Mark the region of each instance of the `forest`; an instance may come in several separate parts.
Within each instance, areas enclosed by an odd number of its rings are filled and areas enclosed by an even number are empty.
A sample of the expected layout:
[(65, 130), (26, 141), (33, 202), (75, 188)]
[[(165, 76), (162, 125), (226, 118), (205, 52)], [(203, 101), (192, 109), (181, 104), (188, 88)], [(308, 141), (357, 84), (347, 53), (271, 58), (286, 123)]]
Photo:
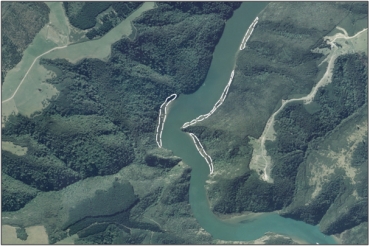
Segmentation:
[[(268, 153), (274, 161), (271, 175), (275, 183), (271, 184), (261, 181), (255, 171), (249, 171), (238, 178), (232, 180), (224, 179), (220, 180), (222, 200), (215, 205), (214, 211), (221, 213), (230, 213), (246, 211), (258, 212), (279, 210), (289, 205), (294, 195), (298, 169), (301, 164), (305, 161), (304, 157), (308, 149), (309, 144), (318, 138), (323, 137), (339, 125), (341, 121), (347, 118), (366, 103), (368, 82), (367, 66), (364, 62), (364, 56), (359, 54), (352, 54), (338, 57), (335, 64), (332, 83), (320, 89), (314, 99), (314, 103), (318, 104), (320, 109), (311, 115), (300, 102), (289, 103), (276, 117), (274, 128), (277, 133), (275, 142), (267, 141), (266, 146)], [(294, 214), (290, 214), (289, 217), (302, 220), (312, 224), (317, 224), (338, 195), (344, 192), (346, 186), (338, 173), (338, 178), (325, 186), (313, 205), (306, 211), (297, 210)], [(362, 165), (367, 158), (367, 142), (363, 141), (355, 151), (354, 158), (352, 165)], [(204, 138), (202, 131), (197, 134)], [(360, 215), (361, 221), (365, 218)], [(366, 187), (366, 181), (362, 184)]]
[(96, 22), (96, 18), (98, 14), (109, 8), (112, 4), (112, 2), (85, 2), (80, 10), (76, 13), (72, 15), (71, 13), (73, 8), (75, 8), (76, 3), (70, 2), (63, 2), (64, 7), (66, 11), (66, 15), (67, 15), (71, 24), (76, 27), (83, 30), (91, 28), (95, 26)]
[(11, 2), (1, 2), (2, 12), (2, 22), (1, 45), (1, 84), (3, 84), (8, 71), (12, 69), (21, 61), (23, 52), (25, 51), (29, 44), (31, 44), (34, 38), (37, 34), (49, 20), (49, 16), (50, 10), (44, 2), (20, 2), (15, 1)]
[[(75, 183), (91, 180), (96, 176), (114, 175), (124, 168), (139, 172), (141, 168), (157, 173), (162, 177), (167, 178), (166, 173), (181, 161), (170, 153), (150, 152), (157, 149), (155, 134), (158, 118), (158, 112), (163, 100), (171, 94), (191, 93), (201, 86), (210, 66), (213, 51), (224, 29), (225, 21), (240, 4), (224, 3), (216, 3), (225, 13), (219, 13), (217, 8), (205, 11), (200, 8), (196, 14), (187, 13), (169, 3), (159, 3), (157, 8), (146, 12), (134, 22), (137, 31), (135, 40), (125, 38), (112, 45), (112, 53), (108, 60), (84, 59), (73, 64), (65, 60), (57, 59), (53, 60), (41, 59), (39, 63), (56, 72), (57, 76), (46, 81), (57, 88), (59, 95), (51, 99), (49, 106), (42, 111), (29, 117), (18, 115), (11, 116), (2, 129), (3, 140), (28, 148), (27, 154), (20, 156), (7, 151), (2, 152), (3, 175), (9, 176), (2, 184), (3, 203), (2, 212), (15, 211), (21, 209), (33, 199), (52, 194), (58, 194)], [(70, 218), (61, 226), (51, 218), (45, 224), (51, 243), (66, 237), (65, 229), (70, 227), (81, 236), (77, 243), (141, 243), (149, 232), (153, 231), (152, 243), (185, 243), (210, 242), (210, 236), (204, 236), (199, 241), (188, 231), (199, 226), (191, 214), (188, 198), (190, 174), (190, 168), (177, 180), (171, 177), (170, 181), (177, 184), (163, 184), (161, 179), (152, 178), (158, 187), (152, 192), (146, 190), (147, 195), (137, 198), (131, 207), (119, 214), (99, 217), (94, 214), (105, 213), (106, 209), (101, 202), (86, 200), (73, 210), (66, 212), (52, 211), (58, 216)], [(168, 218), (169, 223), (186, 224), (189, 229), (179, 232), (162, 232), (154, 223), (138, 217), (149, 209), (156, 209), (158, 218)], [(92, 198), (104, 201), (118, 197), (109, 198), (103, 193), (96, 194)], [(18, 188), (10, 181), (20, 181), (27, 189)], [(130, 234), (125, 232), (122, 225), (136, 229)], [(100, 207), (95, 210), (90, 206), (90, 202)], [(101, 222), (98, 226), (88, 227), (97, 221)], [(94, 217), (90, 219), (83, 217), (90, 214)], [(136, 184), (135, 189), (142, 189), (140, 185)], [(160, 22), (150, 21), (158, 17)]]

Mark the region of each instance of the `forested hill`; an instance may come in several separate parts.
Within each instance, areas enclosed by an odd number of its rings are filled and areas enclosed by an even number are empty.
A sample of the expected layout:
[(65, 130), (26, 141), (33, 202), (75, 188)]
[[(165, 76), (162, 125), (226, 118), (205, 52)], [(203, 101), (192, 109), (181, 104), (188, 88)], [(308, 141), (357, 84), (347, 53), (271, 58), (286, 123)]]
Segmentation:
[(7, 72), (16, 66), (21, 60), (23, 52), (33, 40), (36, 35), (49, 20), (49, 14), (50, 10), (46, 4), (42, 2), (1, 2), (2, 10), (2, 14), (1, 19), (2, 23), (1, 44), (2, 48), (1, 67), (1, 84), (4, 82)]
[[(224, 103), (210, 117), (185, 129), (197, 135), (206, 151), (213, 158), (214, 172), (207, 186), (208, 197), (214, 212), (223, 214), (238, 213), (246, 211), (263, 212), (279, 210), (282, 215), (316, 225), (320, 225), (322, 232), (329, 234), (340, 234), (344, 243), (349, 242), (355, 234), (362, 235), (354, 241), (363, 244), (367, 242), (366, 235), (368, 215), (367, 148), (368, 124), (367, 120), (368, 78), (367, 33), (363, 32), (356, 40), (351, 37), (367, 28), (368, 15), (366, 2), (342, 2), (338, 3), (318, 2), (272, 2), (258, 15), (259, 20), (244, 50), (239, 52), (236, 63), (235, 75)], [(273, 126), (264, 136), (265, 144), (261, 144), (265, 128), (272, 116), (280, 107), (284, 101), (309, 95), (313, 87), (327, 74), (331, 74), (330, 83), (319, 88), (311, 103), (307, 104), (302, 100), (289, 103), (275, 116)], [(325, 61), (326, 56), (334, 50), (334, 45), (339, 55), (332, 64), (333, 67), (326, 72), (329, 58)], [(338, 37), (332, 48), (327, 38), (339, 32), (348, 39)], [(262, 181), (265, 171), (274, 182)], [(313, 52), (322, 49), (327, 51), (322, 53)]]
[[(11, 116), (2, 130), (2, 140), (27, 148), (25, 155), (18, 155), (8, 151), (2, 151), (2, 172), (6, 178), (2, 180), (2, 210), (9, 219), (2, 222), (23, 227), (38, 223), (45, 226), (50, 242), (55, 242), (67, 236), (66, 230), (70, 227), (80, 236), (79, 243), (150, 243), (144, 238), (151, 238), (151, 243), (186, 243), (190, 244), (211, 243), (209, 233), (193, 235), (200, 227), (192, 215), (188, 201), (189, 175), (190, 169), (168, 151), (156, 149), (155, 134), (159, 108), (168, 95), (175, 93), (192, 93), (200, 87), (207, 74), (212, 58), (212, 54), (223, 32), (225, 22), (240, 5), (240, 3), (221, 2), (207, 3), (186, 3), (158, 2), (156, 8), (147, 11), (133, 22), (136, 32), (135, 38), (123, 38), (113, 45), (111, 55), (107, 61), (96, 59), (83, 59), (75, 64), (59, 59), (51, 60), (41, 59), (40, 63), (58, 75), (47, 81), (55, 86), (60, 93), (44, 111), (30, 118), (20, 115)], [(108, 201), (111, 197), (123, 197), (122, 192), (126, 192), (128, 205), (121, 212), (114, 203), (103, 206), (99, 203), (87, 206), (89, 200), (96, 201), (103, 197)], [(74, 201), (74, 208), (67, 202), (59, 209), (61, 202), (55, 196)], [(91, 192), (85, 192), (81, 182), (88, 182)], [(68, 15), (72, 14), (68, 4), (64, 4)], [(124, 226), (136, 229), (135, 233), (130, 233)], [(85, 7), (93, 8), (94, 3), (85, 3)], [(110, 12), (110, 5), (100, 9)], [(77, 25), (78, 20), (70, 18), (72, 24)], [(176, 228), (185, 223), (188, 229)], [(98, 221), (98, 226), (88, 227)], [(132, 5), (127, 14), (136, 7)], [(117, 10), (113, 2), (111, 7)], [(33, 214), (29, 218), (24, 214)]]

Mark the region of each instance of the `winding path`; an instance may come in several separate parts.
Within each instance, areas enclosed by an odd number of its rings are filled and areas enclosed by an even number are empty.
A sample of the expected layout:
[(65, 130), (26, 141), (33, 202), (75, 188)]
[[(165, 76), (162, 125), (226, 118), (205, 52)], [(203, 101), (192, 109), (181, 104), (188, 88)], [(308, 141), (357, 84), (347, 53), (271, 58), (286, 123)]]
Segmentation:
[(51, 49), (52, 50), (47, 51), (40, 55), (36, 57), (27, 71), (22, 79), (20, 83), (16, 89), (11, 97), (1, 102), (3, 103), (7, 102), (14, 98), (18, 90), (24, 81), (30, 70), (31, 70), (37, 59), (55, 50), (59, 49), (63, 49), (67, 47), (69, 45), (65, 45), (65, 46), (56, 47)]
[[(272, 115), (267, 122), (264, 130), (260, 138), (261, 154), (265, 162), (264, 172), (262, 178), (265, 181), (270, 182), (272, 181), (268, 174), (269, 170), (272, 166), (271, 162), (267, 161), (267, 152), (265, 148), (265, 142), (270, 129), (274, 124), (275, 117), (288, 103), (298, 101), (303, 101), (305, 105), (312, 102), (319, 88), (324, 86), (330, 83), (332, 76), (332, 72), (334, 68), (334, 63), (337, 57), (341, 55), (349, 53), (349, 50), (342, 48), (338, 47), (335, 41), (340, 38), (347, 40), (355, 38), (359, 35), (368, 30), (367, 28), (357, 33), (356, 35), (349, 37), (346, 31), (342, 27), (337, 27), (337, 29), (343, 31), (343, 33), (338, 33), (333, 36), (329, 36), (323, 37), (331, 47), (330, 52), (327, 56), (319, 65), (320, 66), (325, 62), (329, 63), (323, 76), (315, 86), (314, 86), (309, 94), (303, 97), (299, 98), (295, 98), (287, 100), (282, 100), (282, 104), (278, 110), (274, 113)], [(254, 152), (251, 163), (258, 162), (258, 158)], [(273, 140), (271, 137), (269, 140)]]

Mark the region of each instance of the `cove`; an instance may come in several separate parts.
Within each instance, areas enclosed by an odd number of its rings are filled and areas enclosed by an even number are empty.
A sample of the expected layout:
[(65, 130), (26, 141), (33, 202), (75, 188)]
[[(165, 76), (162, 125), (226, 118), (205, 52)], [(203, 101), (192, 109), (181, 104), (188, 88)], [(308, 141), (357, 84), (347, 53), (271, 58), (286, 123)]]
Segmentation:
[(233, 17), (227, 21), (225, 29), (219, 43), (214, 51), (212, 63), (203, 86), (193, 94), (189, 95), (181, 95), (171, 103), (162, 135), (163, 147), (172, 150), (174, 154), (182, 158), (184, 162), (192, 167), (189, 196), (189, 199), (193, 214), (201, 226), (216, 239), (235, 241), (248, 241), (257, 239), (261, 237), (267, 232), (273, 232), (289, 236), (295, 239), (302, 240), (310, 244), (320, 243), (321, 244), (337, 244), (333, 237), (325, 235), (319, 231), (318, 227), (307, 224), (303, 222), (281, 217), (276, 213), (265, 213), (250, 220), (239, 223), (226, 222), (219, 219), (212, 213), (209, 206), (204, 186), (209, 174), (209, 168), (207, 163), (198, 152), (191, 137), (187, 134), (181, 131), (181, 125), (194, 119), (200, 115), (210, 112), (222, 93), (229, 80), (230, 74), (234, 67), (237, 53), (246, 31), (258, 14), (269, 3), (263, 2), (243, 2), (240, 8), (235, 11)]

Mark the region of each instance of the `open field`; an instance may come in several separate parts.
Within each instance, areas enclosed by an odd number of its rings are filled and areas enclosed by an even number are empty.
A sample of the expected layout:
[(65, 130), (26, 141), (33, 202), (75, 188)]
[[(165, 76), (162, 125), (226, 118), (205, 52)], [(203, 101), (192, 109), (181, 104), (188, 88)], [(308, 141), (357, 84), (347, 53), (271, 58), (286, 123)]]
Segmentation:
[[(2, 115), (2, 125), (4, 126), (8, 116), (13, 113), (19, 113), (29, 116), (36, 112), (42, 111), (48, 105), (48, 101), (59, 92), (51, 85), (44, 82), (52, 77), (51, 73), (38, 63), (41, 58), (50, 58), (48, 59), (64, 58), (74, 63), (83, 58), (95, 58), (104, 59), (108, 58), (111, 51), (111, 45), (120, 39), (124, 36), (130, 36), (132, 31), (131, 22), (145, 11), (154, 7), (154, 3), (146, 3), (102, 38), (98, 40), (68, 46), (70, 30), (68, 21), (66, 19), (61, 3), (54, 2), (48, 3), (51, 10), (50, 17), (50, 22), (42, 29), (28, 49), (26, 50), (21, 62), (12, 70), (8, 74), (3, 85), (2, 96), (2, 104), (4, 109)], [(14, 99), (14, 104), (7, 103)], [(16, 109), (12, 106), (16, 104)]]
[[(267, 161), (265, 146), (265, 140), (274, 141), (275, 137), (275, 132), (273, 128), (275, 117), (285, 106), (287, 104), (291, 102), (304, 101), (305, 104), (310, 104), (313, 100), (319, 88), (330, 83), (333, 73), (334, 64), (337, 57), (341, 55), (357, 52), (367, 52), (367, 42), (368, 30), (364, 29), (353, 36), (349, 37), (346, 31), (342, 27), (337, 27), (338, 30), (343, 31), (332, 36), (325, 36), (323, 39), (332, 47), (327, 55), (328, 50), (325, 48), (324, 50), (316, 49), (312, 52), (322, 53), (326, 53), (326, 57), (320, 64), (320, 65), (324, 62), (328, 63), (326, 71), (321, 79), (316, 84), (308, 95), (300, 98), (294, 98), (287, 100), (283, 100), (279, 109), (271, 116), (266, 125), (264, 131), (259, 139), (261, 146), (260, 151), (254, 150), (252, 160), (249, 167), (261, 175), (261, 179), (268, 182), (272, 179), (269, 176), (273, 163)], [(264, 168), (262, 170), (260, 161), (261, 157), (265, 162)]]
[(34, 226), (26, 227), (25, 229), (28, 236), (26, 240), (22, 240), (17, 237), (16, 229), (17, 228), (12, 226), (6, 225), (2, 225), (1, 229), (2, 237), (2, 244), (49, 244), (48, 237), (48, 236), (45, 230), (44, 226)]
[(16, 155), (17, 155), (21, 156), (26, 154), (27, 152), (27, 147), (23, 147), (16, 145), (11, 142), (6, 141), (2, 141), (2, 150), (8, 151)]
[(132, 31), (132, 27), (131, 22), (141, 15), (142, 13), (155, 7), (154, 1), (145, 3), (128, 17), (118, 25), (101, 38), (97, 40), (93, 40), (88, 42), (79, 43), (71, 45), (64, 49), (44, 56), (43, 58), (48, 59), (66, 59), (72, 63), (75, 63), (84, 58), (95, 58), (103, 60), (106, 60), (109, 56), (111, 52), (111, 45), (119, 40), (124, 36), (127, 37), (131, 35)]

